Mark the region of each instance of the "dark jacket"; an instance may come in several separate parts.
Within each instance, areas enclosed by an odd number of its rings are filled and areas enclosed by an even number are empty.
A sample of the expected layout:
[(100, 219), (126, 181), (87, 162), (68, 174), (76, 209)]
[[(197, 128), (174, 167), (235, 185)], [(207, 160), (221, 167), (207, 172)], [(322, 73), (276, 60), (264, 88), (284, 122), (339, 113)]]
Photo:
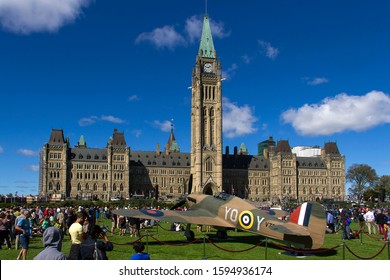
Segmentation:
[(376, 216), (376, 223), (379, 224), (383, 225), (383, 224), (387, 223), (387, 219), (385, 215), (382, 213), (378, 213)]
[[(93, 260), (95, 259), (108, 260), (106, 253), (108, 251), (112, 251), (113, 249), (113, 245), (110, 241), (106, 242), (100, 240), (89, 238), (85, 240), (84, 240), (80, 247), (79, 254), (79, 259), (86, 260)], [(97, 258), (96, 257), (94, 253), (95, 251), (95, 242), (98, 251)]]

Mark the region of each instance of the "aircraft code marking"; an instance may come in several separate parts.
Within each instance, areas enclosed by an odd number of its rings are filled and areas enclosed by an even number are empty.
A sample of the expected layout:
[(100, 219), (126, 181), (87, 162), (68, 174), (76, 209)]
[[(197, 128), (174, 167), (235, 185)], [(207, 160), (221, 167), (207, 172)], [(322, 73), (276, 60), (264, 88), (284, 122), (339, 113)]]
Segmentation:
[(232, 211), (230, 215), (230, 220), (233, 222), (237, 222), (238, 212), (238, 210), (236, 209), (225, 207), (226, 208), (225, 219), (226, 220), (227, 220), (228, 214), (231, 210)]
[(244, 229), (248, 230), (253, 227), (253, 223), (257, 222), (257, 231), (259, 231), (262, 223), (265, 219), (264, 217), (256, 216), (256, 219), (254, 217), (252, 212), (247, 210), (242, 212), (241, 211), (240, 215), (238, 210), (234, 208), (225, 207), (225, 220), (229, 220), (234, 223), (236, 223), (238, 218), (239, 225)]

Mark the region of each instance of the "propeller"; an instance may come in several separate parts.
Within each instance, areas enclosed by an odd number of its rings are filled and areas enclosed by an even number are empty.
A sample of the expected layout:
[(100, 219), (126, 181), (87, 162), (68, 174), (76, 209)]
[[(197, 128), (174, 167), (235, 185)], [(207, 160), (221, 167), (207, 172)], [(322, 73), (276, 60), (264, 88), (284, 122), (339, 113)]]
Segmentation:
[(191, 173), (188, 183), (188, 193), (185, 195), (184, 196), (182, 200), (181, 200), (172, 207), (171, 206), (170, 210), (174, 210), (180, 207), (186, 203), (187, 202), (187, 198), (190, 193), (191, 195), (192, 188), (193, 176)]

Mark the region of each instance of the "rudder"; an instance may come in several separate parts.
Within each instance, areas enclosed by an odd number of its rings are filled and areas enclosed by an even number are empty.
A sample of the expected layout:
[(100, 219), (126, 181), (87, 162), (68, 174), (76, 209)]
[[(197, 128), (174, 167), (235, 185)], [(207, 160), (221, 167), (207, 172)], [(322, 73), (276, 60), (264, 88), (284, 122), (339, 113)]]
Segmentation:
[(326, 228), (326, 215), (324, 207), (320, 204), (316, 202), (305, 202), (293, 211), (290, 215), (289, 222), (297, 224), (306, 227), (309, 232), (312, 239), (312, 249), (316, 249), (321, 247), (323, 245), (325, 236)]

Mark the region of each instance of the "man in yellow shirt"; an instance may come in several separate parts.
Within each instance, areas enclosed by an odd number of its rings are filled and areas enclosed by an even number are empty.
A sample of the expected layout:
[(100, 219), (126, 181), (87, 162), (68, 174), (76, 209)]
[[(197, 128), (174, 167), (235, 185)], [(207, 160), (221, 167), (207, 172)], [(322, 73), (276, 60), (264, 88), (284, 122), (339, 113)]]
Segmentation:
[(71, 238), (72, 246), (71, 244), (70, 252), (68, 256), (68, 260), (77, 260), (79, 255), (79, 249), (82, 242), (84, 238), (83, 229), (83, 225), (85, 218), (84, 212), (80, 212), (77, 214), (77, 218), (75, 222), (71, 225), (69, 229), (69, 233)]

